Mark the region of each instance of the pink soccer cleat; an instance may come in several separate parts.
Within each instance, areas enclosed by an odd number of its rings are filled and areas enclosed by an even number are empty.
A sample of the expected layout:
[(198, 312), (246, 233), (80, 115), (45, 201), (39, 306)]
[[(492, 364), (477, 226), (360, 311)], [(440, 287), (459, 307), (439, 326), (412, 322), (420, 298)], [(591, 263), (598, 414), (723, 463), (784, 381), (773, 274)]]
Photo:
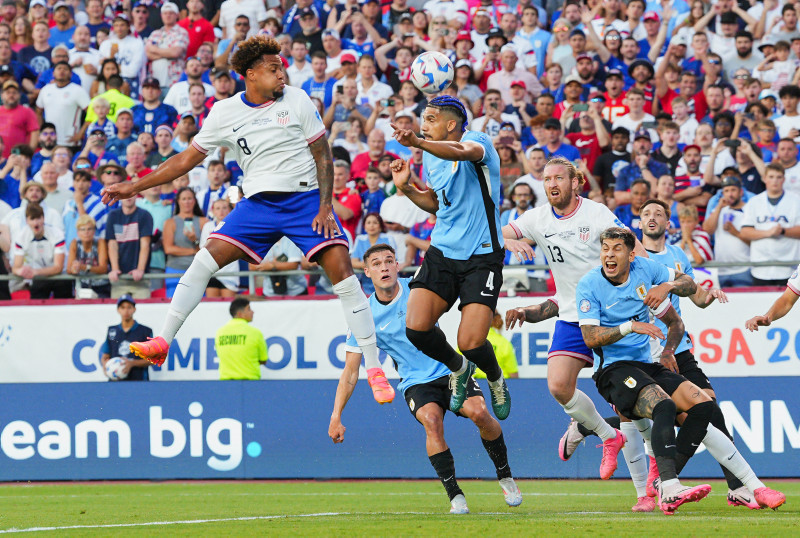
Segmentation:
[(774, 510), (785, 503), (786, 499), (785, 495), (781, 492), (765, 487), (761, 487), (756, 489), (753, 493), (756, 501), (763, 508), (770, 508)]
[(659, 477), (659, 474), (655, 458), (649, 456), (649, 471), (646, 484), (646, 493), (648, 497), (657, 497), (657, 492), (653, 485), (654, 480)]
[(391, 403), (395, 396), (395, 392), (391, 385), (389, 384), (385, 375), (381, 368), (373, 368), (367, 370), (368, 380), (369, 384), (372, 389), (375, 400), (380, 404)]
[(680, 505), (690, 502), (698, 502), (707, 496), (711, 491), (711, 486), (707, 484), (691, 487), (679, 485), (667, 492), (659, 491), (659, 505), (662, 511), (666, 515), (673, 515)]
[(727, 501), (730, 506), (745, 506), (754, 510), (761, 509), (762, 507), (756, 500), (756, 499), (752, 492), (747, 487), (743, 486), (733, 490), (729, 490), (727, 496)]
[(641, 496), (643, 497), (638, 497), (637, 502), (632, 508), (632, 512), (647, 513), (651, 512), (655, 509), (656, 503), (654, 498), (647, 496)]
[(620, 431), (615, 429), (616, 433), (616, 437), (602, 442), (603, 454), (600, 467), (600, 479), (607, 480), (611, 478), (617, 468), (617, 458), (618, 454), (625, 444), (627, 440), (624, 434)]
[(135, 342), (130, 344), (130, 350), (137, 356), (148, 361), (156, 366), (162, 366), (168, 354), (170, 346), (163, 337), (159, 336), (154, 338), (149, 338), (144, 342)]

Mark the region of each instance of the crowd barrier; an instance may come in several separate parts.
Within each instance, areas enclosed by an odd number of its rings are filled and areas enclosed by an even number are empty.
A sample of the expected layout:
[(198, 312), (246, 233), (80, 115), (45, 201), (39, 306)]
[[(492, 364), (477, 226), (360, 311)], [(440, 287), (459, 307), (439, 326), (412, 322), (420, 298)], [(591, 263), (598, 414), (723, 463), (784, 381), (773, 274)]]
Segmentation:
[[(413, 418), (399, 395), (392, 404), (378, 406), (365, 382), (359, 384), (344, 413), (345, 442), (335, 446), (326, 434), (337, 382), (333, 380), (216, 382), (9, 384), (2, 387), (5, 404), (0, 409), (0, 480), (183, 479), (265, 478), (276, 479), (389, 478), (436, 478), (425, 454), (424, 430)], [(761, 477), (800, 477), (800, 395), (796, 389), (797, 378), (762, 377), (758, 378), (720, 378), (712, 380), (738, 448)], [(569, 419), (547, 391), (545, 379), (513, 379), (508, 382), (513, 401), (511, 416), (502, 423), (512, 470), (517, 477), (542, 478), (597, 478), (601, 453), (596, 438), (589, 438), (567, 463), (557, 459), (557, 445)], [(472, 422), (447, 414), (444, 433), (455, 458), (458, 477), (494, 478), (494, 470)], [(682, 477), (721, 477), (720, 467), (703, 451), (691, 460)], [(590, 380), (581, 380), (578, 385), (593, 398), (601, 413), (612, 416), (611, 408), (600, 399)], [(627, 477), (627, 467), (621, 462), (616, 477)]]
[[(107, 381), (99, 365), (99, 352), (108, 326), (120, 322), (113, 304), (68, 303), (48, 306), (11, 306), (0, 309), (0, 382), (14, 383)], [(752, 334), (744, 329), (744, 320), (767, 311), (780, 292), (729, 292), (730, 303), (714, 303), (703, 311), (685, 300), (683, 317), (695, 344), (695, 356), (709, 376), (719, 377), (800, 376), (800, 310), (796, 309), (770, 327)], [(265, 334), (270, 357), (262, 372), (264, 378), (289, 380), (338, 379), (344, 363), (346, 327), (338, 300), (308, 300), (253, 301), (254, 325)], [(189, 317), (173, 343), (163, 368), (151, 368), (151, 380), (212, 380), (218, 378), (218, 361), (214, 348), (214, 331), (229, 320), (228, 302), (211, 301), (202, 303)], [(521, 378), (544, 378), (546, 374), (546, 357), (554, 326), (554, 319), (538, 324), (524, 324), (522, 328), (504, 333), (515, 347)], [(158, 302), (138, 304), (135, 319), (157, 331), (160, 327), (169, 305)], [(499, 311), (544, 301), (544, 297), (517, 297), (501, 297), (498, 306)], [(460, 316), (455, 307), (441, 319), (443, 330), (454, 340)], [(390, 377), (397, 377), (385, 353), (381, 357)]]

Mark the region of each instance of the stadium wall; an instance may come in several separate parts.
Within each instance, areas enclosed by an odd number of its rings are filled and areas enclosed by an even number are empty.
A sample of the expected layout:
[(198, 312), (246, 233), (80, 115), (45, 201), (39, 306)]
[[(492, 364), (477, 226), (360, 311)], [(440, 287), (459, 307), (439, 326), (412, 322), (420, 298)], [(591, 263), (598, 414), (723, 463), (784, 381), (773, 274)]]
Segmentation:
[[(9, 306), (0, 310), (0, 383), (15, 383), (107, 381), (99, 366), (99, 351), (108, 326), (119, 322), (113, 304), (71, 304), (43, 306)], [(766, 312), (779, 293), (729, 293), (730, 304), (713, 304), (704, 311), (686, 303), (683, 313), (687, 328), (694, 337), (696, 357), (708, 375), (714, 377), (800, 376), (800, 310), (796, 309), (772, 326), (751, 334), (744, 329), (744, 321), (756, 314)], [(251, 303), (255, 313), (254, 325), (262, 330), (269, 346), (270, 359), (263, 371), (263, 378), (291, 380), (338, 379), (343, 365), (346, 328), (337, 300), (282, 300)], [(229, 320), (228, 304), (224, 302), (203, 302), (188, 319), (172, 346), (164, 368), (150, 368), (153, 380), (212, 380), (218, 377), (218, 364), (213, 342), (215, 330)], [(521, 378), (545, 378), (546, 358), (555, 320), (538, 323), (505, 333), (516, 348)], [(158, 331), (168, 307), (166, 303), (138, 303), (136, 320)], [(544, 297), (500, 298), (498, 309), (502, 311), (543, 301)], [(453, 339), (460, 319), (455, 308), (441, 319), (443, 328)], [(390, 361), (386, 361), (387, 375), (397, 378)]]
[[(2, 387), (4, 404), (0, 410), (0, 481), (118, 479), (228, 479), (232, 478), (317, 479), (352, 478), (435, 478), (425, 453), (424, 433), (399, 396), (392, 405), (377, 406), (365, 382), (358, 386), (344, 414), (345, 442), (334, 446), (326, 434), (336, 383), (332, 380), (305, 381), (11, 384)], [(800, 477), (800, 400), (795, 379), (782, 377), (713, 379), (738, 447), (761, 477)], [(502, 423), (513, 473), (519, 477), (554, 478), (596, 478), (601, 452), (593, 437), (566, 463), (557, 458), (557, 443), (569, 420), (548, 393), (545, 379), (512, 379), (509, 383), (513, 400), (512, 415)], [(494, 478), (492, 465), (481, 444), (477, 430), (469, 421), (447, 414), (445, 434), (456, 461), (457, 476)], [(689, 477), (721, 477), (720, 469), (707, 454), (697, 454), (682, 475)], [(589, 379), (580, 381), (581, 388), (593, 397), (602, 413), (612, 414), (609, 406), (600, 400)], [(628, 476), (622, 459), (616, 477)]]

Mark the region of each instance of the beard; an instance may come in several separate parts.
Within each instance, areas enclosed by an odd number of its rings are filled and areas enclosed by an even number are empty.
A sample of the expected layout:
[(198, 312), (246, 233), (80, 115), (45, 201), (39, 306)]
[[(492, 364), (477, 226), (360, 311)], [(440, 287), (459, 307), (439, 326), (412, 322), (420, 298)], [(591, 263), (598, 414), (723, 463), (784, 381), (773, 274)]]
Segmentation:
[(40, 145), (42, 149), (51, 150), (55, 148), (57, 144), (57, 142), (53, 137), (49, 137), (51, 138), (45, 139), (48, 141), (42, 140), (40, 144)]
[(648, 228), (643, 228), (642, 233), (649, 238), (655, 240), (661, 239), (664, 235), (666, 231), (666, 227), (659, 227), (652, 231)]
[(746, 58), (751, 54), (752, 50), (753, 49), (747, 49), (744, 51), (737, 49), (737, 53), (740, 58)]

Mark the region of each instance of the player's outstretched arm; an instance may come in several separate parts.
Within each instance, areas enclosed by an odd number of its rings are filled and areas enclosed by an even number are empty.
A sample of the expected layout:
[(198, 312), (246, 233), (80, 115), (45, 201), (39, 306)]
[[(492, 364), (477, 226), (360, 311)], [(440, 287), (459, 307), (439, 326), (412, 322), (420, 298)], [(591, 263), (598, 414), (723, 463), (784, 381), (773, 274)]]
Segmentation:
[(511, 309), (506, 312), (506, 330), (513, 329), (518, 321), (520, 328), (524, 322), (536, 323), (558, 316), (558, 306), (553, 299), (548, 299), (542, 303), (533, 306)]
[(797, 301), (799, 296), (790, 289), (788, 287), (782, 295), (778, 298), (765, 315), (761, 316), (756, 316), (745, 322), (745, 327), (751, 331), (758, 331), (758, 327), (763, 326), (770, 326), (772, 322), (784, 317), (792, 308)]
[(335, 397), (334, 406), (330, 421), (328, 434), (334, 443), (342, 443), (344, 439), (345, 428), (341, 421), (341, 415), (354, 390), (358, 380), (359, 369), (362, 356), (361, 354), (347, 351), (345, 366), (339, 380)]
[(677, 272), (674, 281), (669, 282), (665, 282), (651, 288), (645, 297), (644, 302), (648, 307), (655, 309), (662, 303), (670, 293), (683, 297), (688, 297), (697, 292), (697, 285), (687, 274)]
[(721, 303), (728, 303), (728, 298), (724, 291), (720, 289), (714, 288), (707, 290), (699, 286), (698, 285), (696, 293), (695, 293), (689, 297), (695, 305), (703, 309), (707, 307), (715, 300)]
[(196, 168), (207, 156), (191, 145), (187, 149), (169, 159), (155, 170), (137, 182), (127, 181), (107, 186), (101, 192), (103, 204), (110, 204), (118, 200), (129, 198), (152, 187), (162, 185), (174, 180)]
[(411, 129), (399, 129), (395, 124), (391, 123), (391, 126), (395, 131), (392, 136), (401, 144), (407, 147), (417, 147), (441, 159), (452, 161), (465, 161), (476, 162), (484, 158), (485, 151), (484, 147), (477, 142), (469, 141), (464, 142), (452, 141), (435, 141), (424, 139), (420, 139)]
[(618, 326), (608, 327), (604, 327), (597, 325), (580, 325), (583, 338), (586, 344), (589, 348), (593, 349), (613, 344), (632, 332), (649, 336), (654, 338), (663, 339), (663, 333), (653, 324), (634, 321), (628, 321)]

